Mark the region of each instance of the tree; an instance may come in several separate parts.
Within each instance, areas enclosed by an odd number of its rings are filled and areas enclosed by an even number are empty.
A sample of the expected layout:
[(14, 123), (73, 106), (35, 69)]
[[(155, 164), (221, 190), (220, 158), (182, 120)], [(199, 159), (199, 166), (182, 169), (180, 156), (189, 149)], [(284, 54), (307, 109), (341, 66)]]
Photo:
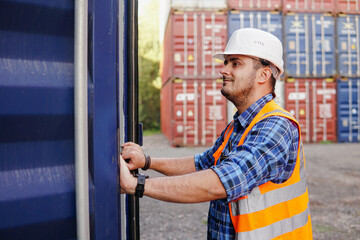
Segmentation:
[(159, 81), (159, 59), (160, 52), (158, 32), (159, 30), (159, 22), (158, 18), (159, 12), (159, 0), (146, 0), (148, 1), (141, 0), (139, 7), (139, 40), (138, 44), (139, 48), (139, 119), (144, 125), (144, 130), (156, 130), (160, 129), (160, 89), (156, 87), (156, 82)]

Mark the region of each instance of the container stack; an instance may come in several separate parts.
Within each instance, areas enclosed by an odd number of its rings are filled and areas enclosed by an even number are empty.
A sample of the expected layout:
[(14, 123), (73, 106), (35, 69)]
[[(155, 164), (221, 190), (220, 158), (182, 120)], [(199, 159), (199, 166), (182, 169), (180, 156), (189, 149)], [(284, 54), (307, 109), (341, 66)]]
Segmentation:
[(293, 1), (283, 0), (284, 25), (285, 79), (285, 109), (289, 111), (299, 121), (304, 142), (324, 142), (329, 141), (334, 142), (337, 140), (336, 127), (337, 120), (336, 107), (336, 81), (334, 80), (336, 75), (335, 24), (334, 12), (335, 8), (334, 1), (330, 0), (324, 1)]
[(220, 95), (221, 82), (218, 74), (223, 64), (212, 59), (212, 54), (223, 50), (230, 35), (239, 28), (253, 27), (273, 33), (283, 43), (284, 51), (285, 73), (277, 83), (275, 101), (295, 116), (299, 121), (304, 142), (360, 142), (360, 1), (328, 0), (262, 0), (192, 1), (186, 0), (180, 1), (170, 0), (170, 11), (164, 36), (162, 70), (163, 87), (162, 92), (162, 129), (173, 145), (185, 146), (190, 145), (211, 145), (223, 129), (227, 122), (231, 121), (236, 108)]
[(191, 146), (212, 145), (227, 125), (226, 99), (221, 95), (220, 91), (222, 84), (219, 73), (223, 63), (214, 61), (212, 57), (213, 53), (221, 51), (225, 48), (227, 40), (227, 24), (226, 1), (176, 1), (172, 0), (170, 4), (170, 11), (163, 41), (163, 57), (161, 65), (162, 86), (161, 97), (161, 121), (162, 131), (173, 146)]

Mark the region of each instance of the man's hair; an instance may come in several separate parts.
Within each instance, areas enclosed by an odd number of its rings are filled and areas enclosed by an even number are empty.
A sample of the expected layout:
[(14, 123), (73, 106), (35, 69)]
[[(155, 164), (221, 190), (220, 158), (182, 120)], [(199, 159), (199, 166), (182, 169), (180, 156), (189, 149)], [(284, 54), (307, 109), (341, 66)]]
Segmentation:
[[(271, 63), (269, 61), (262, 59), (254, 59), (253, 57), (253, 66), (254, 70), (256, 70), (262, 67), (270, 67)], [(276, 97), (275, 90), (276, 80), (273, 74), (271, 74), (270, 82), (272, 89), (272, 93), (274, 99)]]

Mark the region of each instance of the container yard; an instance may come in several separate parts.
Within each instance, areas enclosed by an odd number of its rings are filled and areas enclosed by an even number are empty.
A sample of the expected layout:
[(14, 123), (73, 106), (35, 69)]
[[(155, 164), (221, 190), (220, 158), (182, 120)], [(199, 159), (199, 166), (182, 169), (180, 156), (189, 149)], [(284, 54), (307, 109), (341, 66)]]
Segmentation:
[[(359, 110), (359, 88), (349, 83), (355, 82), (360, 76), (360, 40), (359, 9), (358, 2), (329, 0), (316, 1), (298, 0), (269, 1), (237, 0), (210, 2), (206, 7), (203, 1), (171, 1), (164, 16), (162, 49), (163, 57), (161, 65), (161, 74), (163, 85), (162, 96), (169, 94), (167, 82), (185, 81), (192, 78), (200, 86), (202, 81), (219, 81), (219, 72), (224, 64), (211, 58), (212, 54), (225, 48), (227, 40), (236, 29), (250, 27), (267, 31), (275, 35), (283, 44), (285, 71), (276, 89), (276, 101), (300, 120), (304, 136), (303, 140), (308, 143), (331, 142), (358, 142), (360, 137), (357, 137), (359, 126), (358, 114)], [(188, 141), (188, 134), (179, 135), (169, 134), (169, 129), (173, 129), (175, 121), (180, 129), (191, 129), (195, 126), (188, 126), (175, 120), (175, 115), (161, 117), (163, 132), (174, 145), (195, 146), (211, 145), (209, 138), (203, 139), (201, 135), (194, 140)], [(231, 102), (223, 105), (227, 108), (226, 122), (230, 122), (236, 110)], [(162, 110), (162, 115), (167, 114), (168, 110), (168, 98), (162, 97), (162, 105), (167, 111)], [(182, 106), (193, 105), (188, 98), (183, 98)], [(190, 130), (197, 133), (201, 130)], [(187, 125), (193, 121), (186, 121)]]

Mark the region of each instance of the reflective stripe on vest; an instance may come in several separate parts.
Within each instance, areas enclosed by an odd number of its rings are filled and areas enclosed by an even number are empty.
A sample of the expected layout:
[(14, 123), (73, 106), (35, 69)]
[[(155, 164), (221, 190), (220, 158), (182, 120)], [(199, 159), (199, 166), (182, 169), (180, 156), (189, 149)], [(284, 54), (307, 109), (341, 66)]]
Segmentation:
[[(256, 240), (269, 239), (301, 239), (303, 240), (312, 239), (312, 235), (308, 195), (305, 176), (305, 162), (302, 143), (300, 133), (300, 127), (298, 123), (291, 114), (287, 112), (277, 105), (274, 101), (269, 101), (260, 111), (245, 130), (238, 145), (242, 145), (248, 133), (255, 124), (267, 117), (274, 116), (281, 116), (289, 119), (296, 123), (299, 130), (299, 143), (296, 163), (292, 174), (288, 180), (283, 183), (279, 184), (268, 182), (253, 189), (250, 194), (230, 203), (229, 202), (231, 218), (236, 232), (236, 239)], [(231, 124), (231, 129), (227, 129), (224, 136), (224, 142), (214, 154), (216, 166), (218, 156), (226, 145), (230, 135), (233, 130), (233, 124)]]

